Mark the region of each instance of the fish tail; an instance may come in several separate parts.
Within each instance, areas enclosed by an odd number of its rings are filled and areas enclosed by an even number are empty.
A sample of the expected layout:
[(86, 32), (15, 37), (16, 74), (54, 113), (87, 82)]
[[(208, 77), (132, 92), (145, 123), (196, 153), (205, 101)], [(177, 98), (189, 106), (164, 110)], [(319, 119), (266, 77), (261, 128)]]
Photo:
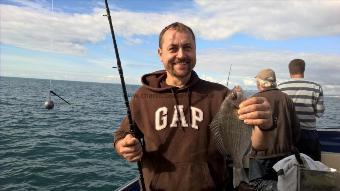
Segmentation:
[(247, 175), (244, 169), (244, 168), (233, 167), (233, 185), (235, 189), (241, 182), (244, 182), (249, 183), (249, 180)]

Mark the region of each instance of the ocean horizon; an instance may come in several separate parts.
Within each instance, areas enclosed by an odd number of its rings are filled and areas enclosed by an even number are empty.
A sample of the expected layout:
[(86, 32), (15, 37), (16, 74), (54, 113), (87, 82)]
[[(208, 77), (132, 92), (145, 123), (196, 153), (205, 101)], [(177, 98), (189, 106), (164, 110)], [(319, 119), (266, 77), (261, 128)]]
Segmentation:
[[(121, 86), (121, 83), (112, 82), (106, 81), (88, 81), (74, 80), (56, 79), (39, 78), (31, 77), (26, 77), (8, 76), (0, 76), (0, 78), (20, 78), (24, 79), (43, 80), (47, 80), (52, 82), (52, 83), (56, 81), (76, 82), (83, 83), (93, 83), (106, 84), (110, 84), (117, 85)], [(336, 91), (327, 91), (327, 88), (326, 91), (324, 90), (325, 97), (340, 97), (340, 92)], [(252, 93), (257, 91), (255, 84), (254, 87), (250, 88), (246, 88), (245, 91), (248, 91)], [(124, 82), (129, 86), (141, 86), (141, 83), (136, 84), (130, 83), (128, 83)], [(225, 85), (227, 84), (220, 83), (220, 84)], [(325, 89), (324, 86), (323, 89)], [(215, 82), (218, 83), (220, 82)], [(205, 80), (207, 80), (206, 78)]]

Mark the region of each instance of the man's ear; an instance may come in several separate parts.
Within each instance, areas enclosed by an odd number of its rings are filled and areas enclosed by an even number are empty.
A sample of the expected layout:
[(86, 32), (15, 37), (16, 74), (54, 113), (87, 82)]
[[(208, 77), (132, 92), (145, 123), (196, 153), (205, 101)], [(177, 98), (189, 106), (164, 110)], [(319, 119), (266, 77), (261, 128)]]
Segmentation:
[(158, 56), (161, 57), (162, 53), (162, 52), (161, 48), (158, 48)]

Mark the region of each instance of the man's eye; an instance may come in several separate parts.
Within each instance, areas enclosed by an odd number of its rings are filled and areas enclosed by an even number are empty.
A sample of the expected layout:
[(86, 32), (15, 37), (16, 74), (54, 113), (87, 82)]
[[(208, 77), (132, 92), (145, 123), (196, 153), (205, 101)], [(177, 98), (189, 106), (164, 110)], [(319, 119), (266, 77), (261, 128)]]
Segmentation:
[(177, 48), (175, 47), (170, 47), (169, 50), (171, 52), (176, 52), (177, 50)]
[(190, 46), (185, 46), (184, 49), (189, 51), (190, 50), (193, 48)]

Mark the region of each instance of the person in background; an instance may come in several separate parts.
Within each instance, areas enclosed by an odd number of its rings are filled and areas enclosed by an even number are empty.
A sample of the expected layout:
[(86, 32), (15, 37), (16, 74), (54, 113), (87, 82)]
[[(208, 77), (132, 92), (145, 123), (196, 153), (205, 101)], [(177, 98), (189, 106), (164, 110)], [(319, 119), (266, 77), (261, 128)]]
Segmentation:
[(267, 98), (271, 106), (273, 119), (274, 123), (271, 143), (266, 151), (258, 151), (255, 149), (251, 149), (249, 164), (249, 175), (250, 185), (254, 186), (256, 190), (268, 191), (277, 190), (277, 179), (278, 179), (276, 171), (272, 168), (275, 163), (284, 158), (292, 154), (299, 137), (300, 128), (298, 118), (297, 118), (293, 102), (288, 95), (282, 92), (277, 88), (275, 72), (271, 69), (262, 69), (256, 76), (256, 81), (258, 92), (253, 96)]
[(277, 86), (282, 90), (282, 91), (290, 96), (293, 101), (295, 105), (295, 109), (300, 122), (301, 134), (298, 146), (299, 151), (309, 156), (314, 160), (321, 161), (321, 151), (319, 139), (316, 129), (316, 117), (321, 117), (325, 111), (322, 86), (312, 81), (304, 80), (305, 64), (304, 60), (300, 59), (293, 59), (289, 64), (289, 69), (291, 80), (282, 83)]
[[(226, 164), (225, 159), (218, 151), (213, 140), (209, 125), (225, 97), (230, 91), (225, 86), (200, 79), (193, 69), (196, 63), (196, 47), (195, 36), (191, 28), (181, 23), (175, 22), (164, 28), (160, 33), (158, 55), (165, 69), (144, 75), (141, 80), (143, 84), (136, 92), (131, 101), (131, 108), (132, 116), (137, 128), (143, 136), (144, 143), (143, 145), (133, 136), (129, 132), (128, 118), (124, 118), (120, 126), (115, 132), (113, 145), (117, 153), (125, 159), (131, 162), (141, 160), (144, 179), (146, 190), (224, 190), (227, 182), (231, 180), (226, 173)], [(262, 150), (266, 149), (268, 137), (267, 129), (272, 127), (272, 121), (270, 105), (264, 97), (254, 97), (246, 100), (241, 103), (238, 110), (239, 118), (249, 125), (253, 125), (252, 141), (253, 147)]]

